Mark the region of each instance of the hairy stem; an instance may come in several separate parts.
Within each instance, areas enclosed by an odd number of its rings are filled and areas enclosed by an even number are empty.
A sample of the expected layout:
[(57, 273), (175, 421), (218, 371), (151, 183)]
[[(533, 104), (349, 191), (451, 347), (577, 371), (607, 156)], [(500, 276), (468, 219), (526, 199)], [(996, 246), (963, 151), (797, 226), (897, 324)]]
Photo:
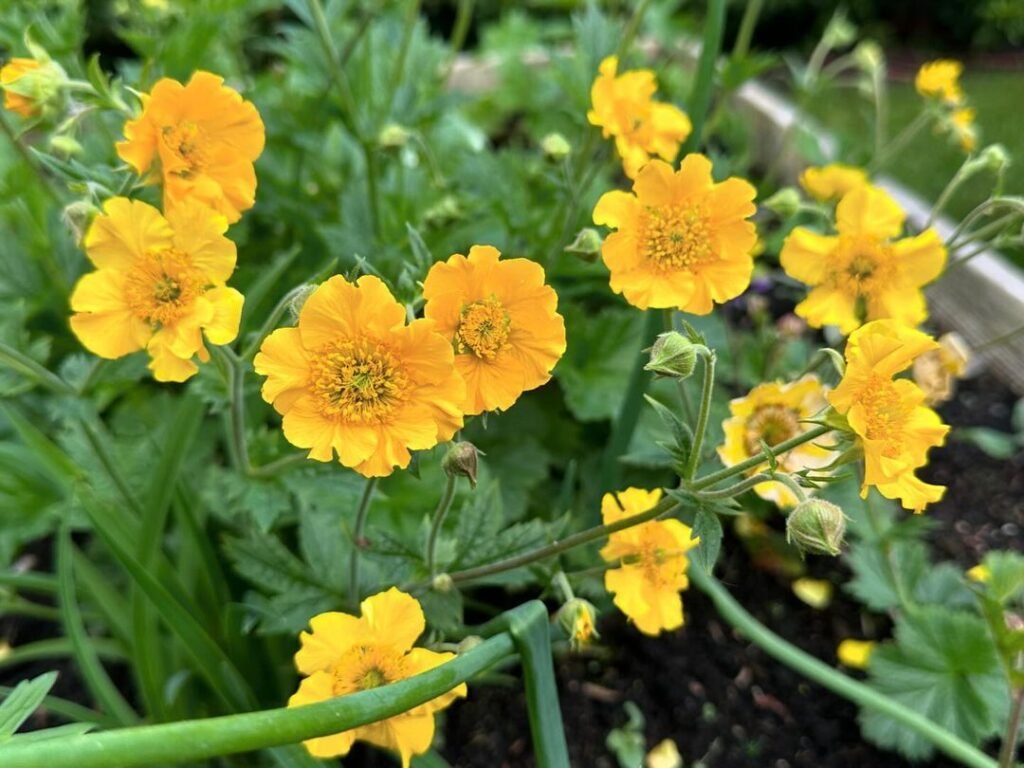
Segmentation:
[(379, 479), (372, 477), (367, 479), (362, 495), (358, 504), (352, 536), (352, 543), (353, 547), (350, 561), (349, 584), (349, 595), (350, 601), (354, 606), (358, 604), (361, 597), (359, 585), (360, 556), (364, 545), (363, 534), (370, 504)]
[(432, 518), (432, 523), (428, 539), (426, 551), (426, 563), (431, 577), (436, 576), (436, 544), (440, 532), (455, 495), (457, 475), (453, 474), (448, 474), (445, 487), (441, 498)]

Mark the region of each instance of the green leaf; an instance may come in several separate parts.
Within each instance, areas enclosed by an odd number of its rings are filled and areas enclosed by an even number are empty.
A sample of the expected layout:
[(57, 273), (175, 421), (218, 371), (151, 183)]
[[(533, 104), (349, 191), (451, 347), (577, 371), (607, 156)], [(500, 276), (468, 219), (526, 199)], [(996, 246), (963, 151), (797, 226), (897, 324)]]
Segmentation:
[(859, 542), (851, 546), (848, 561), (854, 576), (844, 588), (857, 599), (872, 610), (882, 612), (898, 607), (900, 603), (898, 590), (892, 579), (891, 568), (895, 569), (907, 594), (912, 594), (928, 567), (926, 548), (920, 541), (900, 541), (893, 542), (888, 560), (875, 543)]
[(992, 458), (1003, 460), (1013, 458), (1021, 448), (1020, 438), (1016, 435), (984, 427), (970, 427), (957, 429), (954, 436), (959, 439), (969, 441)]
[(50, 672), (35, 678), (20, 682), (0, 705), (0, 743), (9, 739), (27, 718), (39, 707), (54, 684), (57, 678), (57, 672)]
[[(970, 613), (951, 611), (939, 606), (929, 606), (896, 622), (895, 641), (883, 644), (873, 652), (869, 668), (869, 681), (874, 688), (971, 743), (977, 744), (998, 732), (1000, 724), (1005, 720), (1009, 693), (996, 651), (983, 620)], [(934, 753), (934, 746), (927, 740), (888, 717), (869, 709), (861, 711), (860, 720), (865, 738), (883, 748), (896, 750), (910, 759), (927, 759)]]
[(692, 536), (701, 540), (695, 554), (701, 567), (708, 573), (712, 573), (720, 551), (723, 531), (720, 519), (714, 511), (703, 506), (697, 509), (692, 528)]
[(72, 723), (55, 727), (38, 730), (23, 734), (17, 734), (11, 737), (10, 742), (14, 743), (23, 744), (36, 741), (82, 735), (95, 729), (96, 725), (92, 723)]
[(464, 626), (463, 611), (463, 601), (461, 592), (454, 588), (446, 592), (441, 592), (432, 589), (419, 596), (420, 600), (428, 625), (447, 635), (454, 635), (460, 632)]
[(1017, 600), (1024, 592), (1024, 556), (1017, 552), (1005, 551), (993, 551), (986, 555), (983, 562), (989, 571), (989, 576), (985, 583), (985, 587), (989, 596), (1001, 604), (1005, 605)]

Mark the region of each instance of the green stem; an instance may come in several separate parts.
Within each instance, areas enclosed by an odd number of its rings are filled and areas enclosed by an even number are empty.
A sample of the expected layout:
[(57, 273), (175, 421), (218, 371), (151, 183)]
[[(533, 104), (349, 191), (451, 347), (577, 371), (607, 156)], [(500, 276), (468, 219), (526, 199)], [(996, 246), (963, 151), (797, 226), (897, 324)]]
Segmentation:
[(875, 537), (874, 545), (876, 546), (888, 579), (891, 583), (900, 605), (907, 614), (913, 614), (916, 609), (907, 592), (904, 584), (900, 576), (900, 572), (893, 561), (893, 552), (891, 542), (888, 538), (875, 508), (870, 492), (863, 503), (870, 527)]
[(437, 540), (447, 514), (450, 508), (455, 495), (457, 476), (453, 473), (447, 475), (446, 484), (441, 498), (432, 518), (432, 523), (428, 539), (426, 551), (426, 563), (431, 577), (436, 576), (436, 565), (435, 554)]
[(644, 16), (650, 4), (650, 0), (640, 0), (629, 20), (617, 47), (614, 54), (620, 61), (627, 52), (638, 32)]
[(26, 147), (22, 144), (6, 119), (5, 115), (0, 112), (0, 132), (4, 133), (23, 161), (37, 177), (43, 190), (58, 207), (63, 207), (63, 202), (57, 190), (52, 185), (52, 181)]
[(5, 366), (33, 380), (58, 394), (67, 395), (77, 395), (76, 390), (72, 386), (37, 362), (7, 344), (0, 342), (0, 364)]
[(900, 152), (931, 120), (930, 112), (925, 111), (920, 114), (883, 148), (877, 152), (868, 167), (869, 175), (873, 175), (883, 168), (890, 158)]
[(282, 471), (303, 463), (308, 459), (308, 455), (301, 453), (291, 453), (261, 466), (252, 468), (249, 474), (250, 477), (257, 478), (263, 478), (272, 477)]
[[(757, 467), (768, 460), (769, 456), (764, 450), (745, 460), (722, 470), (710, 474), (696, 480), (690, 484), (687, 490), (694, 491), (702, 490), (748, 470)], [(818, 425), (797, 436), (776, 445), (771, 450), (773, 455), (779, 455), (796, 447), (811, 441), (832, 431), (832, 427)]]
[(764, 0), (748, 0), (744, 12), (733, 48), (732, 57), (735, 60), (743, 59), (748, 53), (753, 33), (763, 5)]
[(721, 47), (725, 23), (726, 0), (709, 0), (703, 38), (702, 48), (697, 68), (696, 78), (688, 100), (688, 112), (692, 125), (692, 131), (682, 148), (683, 155), (699, 149), (702, 144), (702, 136), (711, 100), (717, 58)]
[(373, 145), (370, 141), (363, 141), (362, 146), (366, 169), (366, 177), (368, 201), (372, 226), (375, 237), (380, 240), (382, 235), (381, 228), (380, 207), (378, 181), (378, 167)]
[(356, 112), (354, 99), (342, 64), (330, 33), (329, 26), (320, 0), (307, 0), (307, 6), (312, 17), (316, 34), (327, 61), (330, 71), (330, 84), (337, 84), (344, 116), (350, 126), (354, 121)]
[(16, 590), (32, 591), (44, 594), (55, 594), (58, 590), (57, 581), (48, 573), (34, 572), (0, 571), (0, 587), (10, 587)]
[(701, 500), (715, 500), (730, 499), (753, 488), (755, 486), (761, 483), (770, 481), (774, 479), (771, 475), (764, 473), (758, 473), (742, 480), (721, 490), (711, 491), (703, 491), (696, 494)]
[(944, 209), (950, 198), (964, 181), (972, 175), (969, 169), (975, 167), (969, 164), (971, 159), (968, 159), (960, 166), (947, 184), (943, 189), (931, 210), (926, 220), (924, 228), (926, 229), (931, 226), (936, 218)]
[(791, 492), (796, 496), (797, 500), (801, 503), (807, 500), (807, 494), (805, 489), (797, 482), (793, 476), (782, 472), (774, 472), (769, 477), (770, 481), (778, 482), (788, 487)]
[(31, 743), (0, 746), (0, 763), (6, 768), (50, 768), (68, 765), (77, 768), (131, 768), (159, 763), (191, 763), (219, 756), (248, 752), (334, 734), (392, 717), (433, 699), (478, 675), (515, 652), (515, 644), (509, 633), (501, 633), (449, 661), (423, 673), (395, 683), (313, 704), (173, 723), (136, 727)]
[(228, 346), (211, 346), (213, 353), (220, 361), (226, 374), (230, 400), (229, 420), (230, 426), (230, 438), (237, 464), (237, 471), (250, 476), (252, 472), (246, 437), (246, 420), (244, 396), (245, 364)]
[(353, 606), (358, 605), (361, 597), (359, 585), (360, 556), (364, 545), (363, 534), (370, 505), (378, 480), (375, 476), (367, 479), (357, 508), (355, 522), (352, 535), (352, 550), (350, 562), (349, 585), (349, 598)]
[(979, 750), (912, 709), (847, 676), (793, 645), (766, 628), (745, 610), (719, 582), (695, 563), (691, 563), (689, 574), (691, 581), (712, 600), (721, 617), (769, 655), (813, 681), (860, 706), (877, 711), (918, 734), (930, 742), (941, 752), (971, 768), (997, 768), (996, 762)]
[(453, 53), (457, 53), (462, 50), (466, 40), (474, 12), (475, 0), (458, 0), (457, 6), (456, 17), (449, 41), (449, 45)]
[(1014, 689), (1013, 701), (1007, 726), (1007, 730), (1004, 736), (999, 755), (998, 765), (1002, 768), (1014, 768), (1016, 751), (1019, 729), (1021, 724), (1022, 712), (1024, 712), (1024, 687)]
[(704, 349), (703, 360), (703, 379), (701, 399), (696, 426), (694, 431), (692, 448), (688, 460), (686, 477), (687, 481), (692, 482), (700, 465), (703, 445), (711, 408), (715, 375), (716, 359), (715, 353), (700, 345), (695, 345)]

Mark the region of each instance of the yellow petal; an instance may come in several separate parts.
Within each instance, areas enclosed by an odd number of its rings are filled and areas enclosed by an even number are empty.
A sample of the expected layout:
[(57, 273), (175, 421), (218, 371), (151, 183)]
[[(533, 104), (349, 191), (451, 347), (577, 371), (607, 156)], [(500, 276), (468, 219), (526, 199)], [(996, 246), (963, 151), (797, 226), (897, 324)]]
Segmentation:
[(222, 215), (192, 198), (169, 208), (167, 218), (174, 231), (174, 245), (179, 250), (190, 255), (194, 264), (205, 273), (212, 283), (225, 283), (234, 271), (236, 260), (236, 245), (224, 235), (228, 226), (228, 220)]
[(784, 242), (780, 255), (780, 263), (788, 275), (809, 285), (817, 285), (823, 281), (827, 273), (829, 259), (838, 242), (838, 238), (831, 236), (823, 236), (803, 227), (797, 227), (789, 234)]
[(310, 374), (310, 362), (298, 328), (282, 328), (274, 331), (263, 342), (259, 352), (254, 359), (254, 370), (260, 375), (268, 377), (262, 387), (261, 394), (266, 402), (273, 403), (284, 393), (303, 389), (308, 385)]
[(629, 193), (618, 190), (603, 193), (596, 205), (593, 212), (593, 220), (595, 224), (607, 226), (618, 229), (633, 226), (639, 210), (639, 205), (636, 197)]
[(391, 589), (368, 598), (361, 603), (362, 616), (372, 630), (376, 633), (380, 640), (404, 651), (411, 649), (425, 629), (425, 621), (422, 609), (417, 599), (393, 587)]
[(844, 196), (837, 207), (836, 216), (838, 231), (842, 234), (867, 234), (882, 238), (895, 238), (901, 233), (906, 214), (888, 193), (882, 189), (871, 185), (863, 185), (852, 190)]
[(947, 253), (942, 241), (937, 232), (930, 228), (916, 236), (902, 239), (892, 245), (893, 256), (897, 259), (901, 274), (917, 288), (934, 280), (941, 274), (946, 263)]
[(95, 218), (84, 239), (84, 247), (91, 261), (98, 267), (123, 271), (130, 268), (135, 259), (151, 250), (165, 250), (173, 246), (173, 232), (167, 221), (157, 209), (143, 202), (122, 197), (113, 197), (103, 205), (102, 213)]
[(384, 333), (404, 323), (406, 312), (404, 307), (396, 301), (382, 280), (374, 276), (363, 276), (352, 284), (339, 275), (331, 278), (316, 289), (305, 302), (301, 311), (298, 325), (305, 346), (309, 349), (315, 349), (336, 341), (340, 338), (358, 338), (374, 332)]
[(236, 338), (238, 333), (244, 301), (244, 297), (239, 291), (229, 287), (219, 287), (207, 291), (204, 298), (212, 304), (214, 309), (213, 319), (204, 325), (204, 333), (211, 343), (219, 345), (229, 344)]
[(86, 349), (103, 358), (115, 359), (145, 348), (145, 340), (140, 341), (140, 336), (144, 333), (152, 333), (147, 324), (140, 327), (139, 322), (129, 311), (119, 311), (75, 314), (69, 319), (71, 329)]
[(299, 636), (300, 646), (294, 657), (297, 670), (305, 675), (311, 675), (315, 672), (329, 670), (356, 643), (366, 634), (366, 626), (362, 620), (351, 615), (339, 612), (325, 612), (315, 616), (309, 621), (311, 632), (301, 632)]
[(808, 578), (801, 578), (794, 581), (791, 586), (793, 593), (803, 602), (812, 607), (820, 610), (828, 607), (831, 601), (833, 592), (832, 584), (828, 581)]

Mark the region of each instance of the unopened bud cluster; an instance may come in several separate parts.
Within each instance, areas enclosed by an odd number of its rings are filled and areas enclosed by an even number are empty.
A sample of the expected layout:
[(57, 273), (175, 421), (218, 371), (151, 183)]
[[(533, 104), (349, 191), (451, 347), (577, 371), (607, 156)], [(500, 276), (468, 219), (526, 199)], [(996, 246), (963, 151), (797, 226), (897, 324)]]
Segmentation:
[(786, 527), (787, 541), (805, 554), (839, 555), (843, 546), (846, 528), (846, 518), (841, 508), (830, 502), (819, 499), (810, 499), (799, 504), (788, 517)]

